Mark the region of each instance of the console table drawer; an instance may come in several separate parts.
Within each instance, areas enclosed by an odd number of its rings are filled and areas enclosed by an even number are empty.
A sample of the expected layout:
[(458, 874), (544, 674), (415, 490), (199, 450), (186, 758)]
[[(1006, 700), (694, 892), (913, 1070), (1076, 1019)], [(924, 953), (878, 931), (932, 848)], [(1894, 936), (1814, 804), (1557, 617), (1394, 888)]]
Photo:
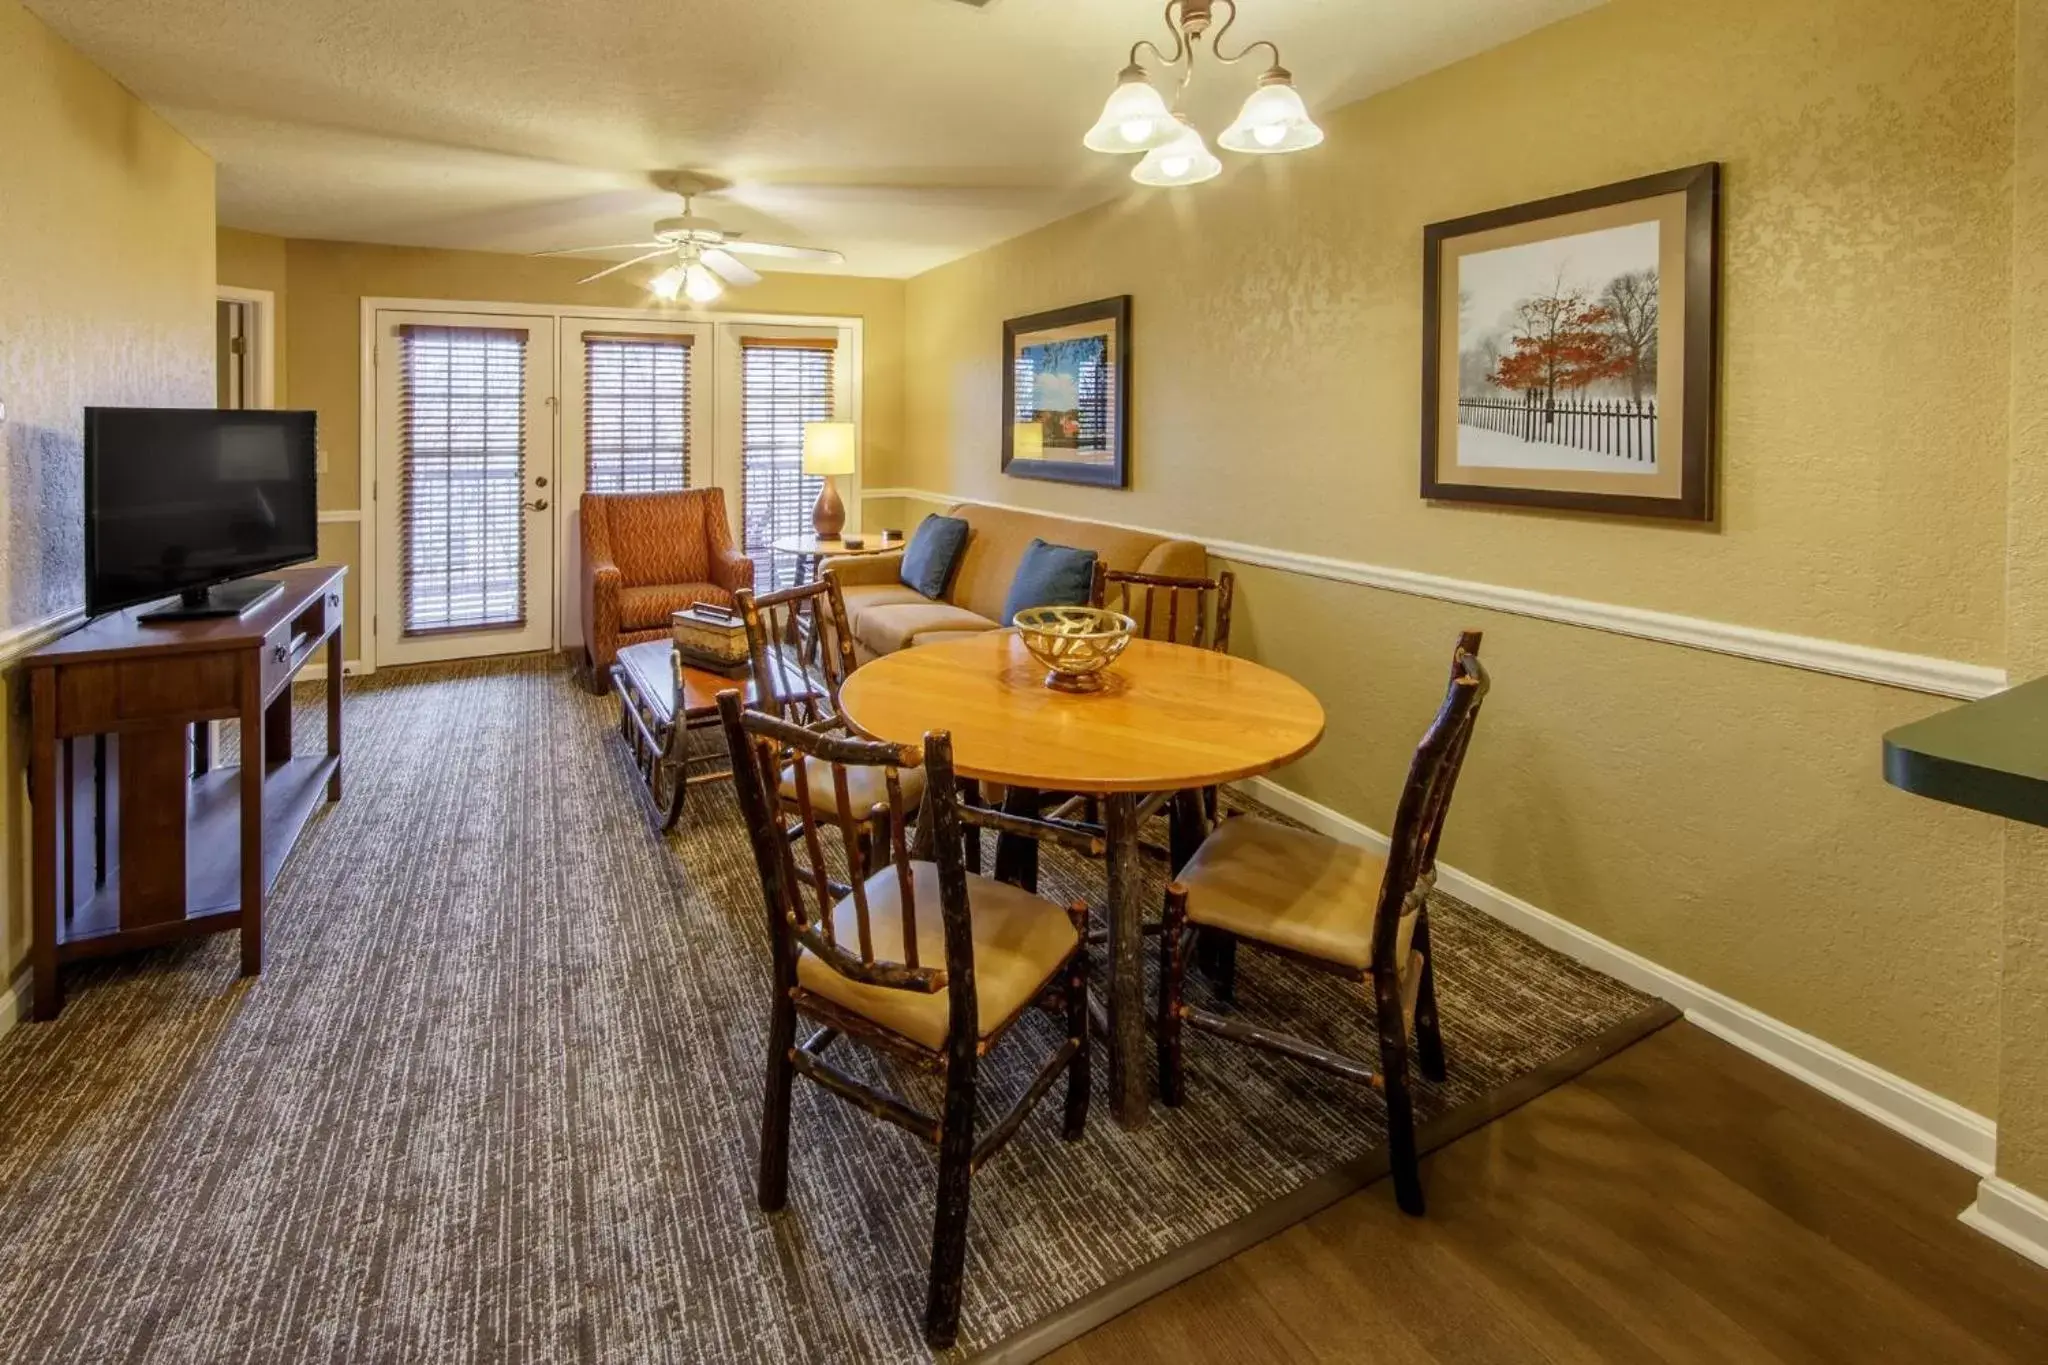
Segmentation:
[(105, 662), (74, 665), (57, 671), (58, 731), (66, 735), (98, 733), (116, 729), (125, 724), (162, 719), (188, 720), (202, 714), (234, 715), (239, 704), (239, 679), (242, 651), (183, 655), (151, 662)]

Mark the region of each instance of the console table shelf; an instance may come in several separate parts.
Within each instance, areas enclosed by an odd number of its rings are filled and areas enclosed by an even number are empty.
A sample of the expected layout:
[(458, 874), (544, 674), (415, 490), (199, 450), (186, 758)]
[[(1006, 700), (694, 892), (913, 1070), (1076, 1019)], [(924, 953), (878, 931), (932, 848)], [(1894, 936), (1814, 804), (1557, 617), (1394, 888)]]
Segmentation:
[[(31, 798), (33, 808), (34, 1018), (53, 1019), (62, 1005), (60, 965), (229, 929), (240, 931), (242, 974), (261, 971), (263, 899), (313, 809), (341, 796), (343, 568), (319, 566), (281, 571), (283, 590), (239, 617), (142, 623), (132, 612), (101, 618), (33, 653), (24, 662), (32, 699)], [(291, 686), (298, 672), (324, 649), (327, 666), (327, 744), (323, 755), (293, 755)], [(211, 723), (225, 718), (240, 721), (243, 766), (222, 768), (212, 764)]]

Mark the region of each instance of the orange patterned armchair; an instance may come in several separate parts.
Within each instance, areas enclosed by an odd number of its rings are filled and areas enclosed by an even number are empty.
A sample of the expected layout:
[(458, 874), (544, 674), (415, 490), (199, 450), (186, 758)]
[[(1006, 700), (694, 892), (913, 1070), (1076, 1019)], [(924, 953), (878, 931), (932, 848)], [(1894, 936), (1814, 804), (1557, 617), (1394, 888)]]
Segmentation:
[(669, 635), (671, 613), (701, 600), (734, 606), (736, 590), (754, 585), (753, 562), (732, 545), (721, 489), (712, 488), (653, 494), (582, 494), (580, 507), (584, 649), (590, 689), (601, 694), (609, 687), (609, 673), (621, 647)]

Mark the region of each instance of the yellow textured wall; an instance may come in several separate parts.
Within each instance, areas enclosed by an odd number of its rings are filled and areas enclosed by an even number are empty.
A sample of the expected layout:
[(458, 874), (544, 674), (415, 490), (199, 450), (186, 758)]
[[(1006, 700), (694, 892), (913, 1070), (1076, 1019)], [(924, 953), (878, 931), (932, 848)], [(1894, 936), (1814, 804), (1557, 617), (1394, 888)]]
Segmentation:
[[(2016, 681), (2048, 674), (2048, 394), (2042, 387), (2048, 375), (2048, 0), (2018, 0), (2013, 197), (2013, 290), (2007, 571), (2009, 666)], [(2005, 849), (2005, 936), (2003, 952), (2003, 1048), (1999, 1110), (1998, 1175), (2048, 1197), (2048, 831), (2015, 825), (2008, 828)]]
[[(904, 485), (1968, 661), (2002, 663), (2013, 33), (2012, 0), (1925, 6), (1914, 0), (1621, 0), (1329, 115), (1323, 149), (1249, 165), (1191, 191), (1138, 193), (910, 281)], [(1482, 624), (1497, 682), (1446, 842), (1448, 862), (1983, 1113), (1998, 1106), (2000, 826), (1886, 788), (1877, 769), (1881, 731), (1949, 704), (1924, 696), (1259, 569), (1242, 570), (1245, 648), (1309, 682), (1333, 713), (1327, 741), (1284, 779), (1306, 795), (1384, 829), (1407, 752), (1437, 696), (1455, 629)], [(1709, 159), (1726, 166), (1720, 526), (1702, 529), (1582, 516), (1426, 506), (1418, 497), (1421, 233), (1425, 223)], [(1134, 295), (1133, 488), (1124, 494), (1005, 479), (997, 472), (1001, 318), (1120, 292)]]
[[(82, 408), (90, 404), (211, 405), (214, 399), (213, 313), (214, 253), (213, 170), (210, 159), (12, 0), (0, 0), (0, 400), (7, 407), (0, 442), (6, 470), (0, 489), (6, 536), (0, 544), (0, 631), (11, 631), (82, 603)], [(0, 890), (0, 987), (24, 962), (28, 946), (24, 759), (26, 727), (10, 673), (0, 738), (0, 770), (8, 774), (0, 820), (6, 863)]]
[(273, 340), (274, 387), (277, 407), (290, 407), (287, 382), (289, 338), (287, 325), (288, 309), (286, 285), (286, 242), (278, 237), (222, 227), (216, 233), (217, 279), (219, 284), (268, 291), (274, 295)]
[[(257, 236), (222, 232), (222, 280), (259, 287), (274, 249), (282, 253), (283, 292), (290, 302), (283, 329), (291, 406), (316, 409), (328, 465), (321, 479), (322, 510), (355, 509), (360, 499), (361, 299), (368, 297), (595, 307), (648, 307), (643, 272), (629, 272), (588, 287), (575, 283), (597, 267), (582, 261)], [(729, 292), (711, 311), (832, 315), (863, 318), (864, 389), (862, 394), (867, 482), (875, 483), (899, 464), (903, 440), (904, 282), (897, 280), (781, 273), (764, 275), (761, 285)], [(331, 522), (322, 528), (322, 556), (355, 567), (359, 542), (356, 526)], [(360, 576), (354, 577), (345, 634), (348, 655), (357, 657)]]

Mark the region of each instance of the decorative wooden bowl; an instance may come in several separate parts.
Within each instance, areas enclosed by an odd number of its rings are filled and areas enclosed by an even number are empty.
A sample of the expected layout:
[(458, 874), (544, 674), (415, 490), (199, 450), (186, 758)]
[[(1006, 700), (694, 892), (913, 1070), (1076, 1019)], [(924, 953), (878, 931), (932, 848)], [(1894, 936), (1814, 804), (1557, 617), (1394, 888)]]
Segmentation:
[(1104, 686), (1103, 674), (1127, 648), (1137, 624), (1127, 615), (1092, 607), (1050, 606), (1024, 609), (1016, 612), (1013, 622), (1026, 649), (1050, 670), (1044, 682), (1049, 688), (1071, 692), (1095, 692)]

